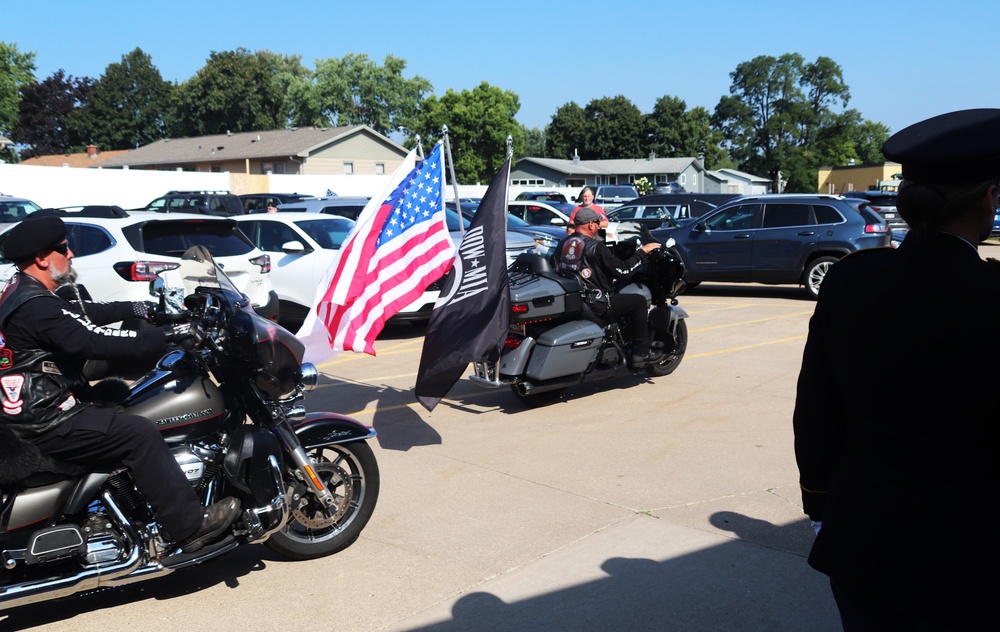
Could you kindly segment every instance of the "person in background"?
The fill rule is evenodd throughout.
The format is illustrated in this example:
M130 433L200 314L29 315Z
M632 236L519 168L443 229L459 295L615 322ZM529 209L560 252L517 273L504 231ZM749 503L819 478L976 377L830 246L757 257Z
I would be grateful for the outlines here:
M589 186L585 186L578 197L579 203L571 212L567 229L567 234L571 234L576 230L575 218L578 211L584 208L590 209L596 212L602 219L600 229L606 229L608 225L608 220L607 215L601 206L594 204L594 190Z
M1000 262L982 259L977 246L988 237L1000 202L1000 108L952 112L919 122L896 133L883 146L884 157L900 163L903 176L896 207L911 229L899 248L868 249L849 255L832 267L824 279L805 345L793 417L794 443L804 509L817 532L808 563L828 576L845 630L972 630L992 619L997 590L998 544L988 515L1000 481L1000 434L995 402L996 376L988 367L1000 318ZM870 336L872 323L892 323L891 345L858 344ZM861 392L871 386L891 390L891 396L868 397Z

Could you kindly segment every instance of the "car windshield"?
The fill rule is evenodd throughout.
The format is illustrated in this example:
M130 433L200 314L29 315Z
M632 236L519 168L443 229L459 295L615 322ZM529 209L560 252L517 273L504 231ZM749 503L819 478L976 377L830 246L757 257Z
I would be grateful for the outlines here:
M451 208L446 208L446 217L447 227L450 232L457 232L461 230L459 222L459 218L457 212ZM470 224L470 220L464 217L462 219L462 225L466 230Z
M38 205L28 200L20 200L18 201L0 201L0 222L17 222L23 220L30 214L40 209Z
M190 220L179 221L150 221L141 226L141 246L135 249L150 254L179 257L193 245L203 245L215 257L220 257L244 255L251 252L255 247L239 230L234 221Z
M296 226L304 232L324 249L339 249L354 226L354 222L346 218L334 217L324 217L313 220L303 220L295 222Z

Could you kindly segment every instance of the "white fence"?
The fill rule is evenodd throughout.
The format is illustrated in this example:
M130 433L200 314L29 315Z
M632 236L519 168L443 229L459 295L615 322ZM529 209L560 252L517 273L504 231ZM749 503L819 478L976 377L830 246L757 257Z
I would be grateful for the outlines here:
M140 207L171 190L230 190L235 193L268 192L301 193L320 197L331 191L341 196L377 196L383 192L391 176L359 175L282 175L256 176L254 182L265 183L255 191L241 190L236 184L243 174L113 169L90 169L0 164L0 193L29 199L44 207L57 207L87 205L117 205L126 209ZM458 186L460 197L481 197L488 188L485 184ZM579 188L555 188L545 189L564 193L571 201L579 192ZM513 200L522 190L539 190L539 187L510 187L509 196ZM454 198L454 189L450 184L445 191L446 200Z

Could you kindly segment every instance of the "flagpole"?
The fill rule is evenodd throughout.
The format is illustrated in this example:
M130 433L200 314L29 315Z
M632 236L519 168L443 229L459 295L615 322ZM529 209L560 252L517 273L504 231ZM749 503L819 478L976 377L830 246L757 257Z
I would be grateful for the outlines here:
M443 125L442 128L443 137L449 170L450 175L454 189L456 211L458 215L458 219L460 234L464 237L465 232L463 216L461 210L461 205L459 193L452 155L450 147L449 136L449 130L447 125Z

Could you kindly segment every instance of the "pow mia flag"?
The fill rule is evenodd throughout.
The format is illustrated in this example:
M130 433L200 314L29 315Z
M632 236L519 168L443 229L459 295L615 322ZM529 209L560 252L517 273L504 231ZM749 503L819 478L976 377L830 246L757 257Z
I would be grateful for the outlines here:
M495 355L508 329L510 321L510 302L506 258L507 193L510 162L509 157L490 184L458 249L452 269L445 278L441 295L432 312L425 337L415 388L416 398L428 411L432 410L464 373L468 364Z

